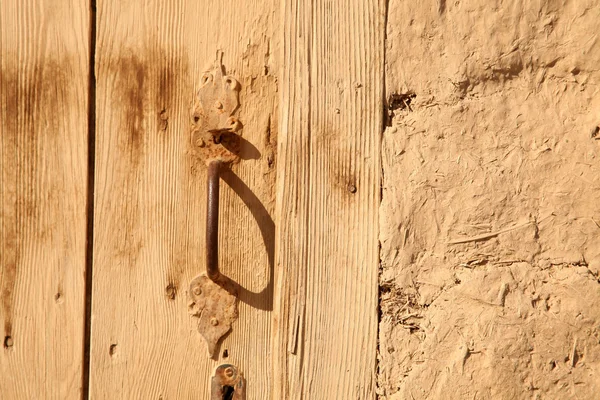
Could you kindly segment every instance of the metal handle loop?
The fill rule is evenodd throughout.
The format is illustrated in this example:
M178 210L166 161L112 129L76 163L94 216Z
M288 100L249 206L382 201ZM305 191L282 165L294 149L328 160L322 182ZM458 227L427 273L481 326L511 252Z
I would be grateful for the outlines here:
M222 275L219 269L218 260L219 205L220 187L220 176L222 165L221 161L216 160L210 162L208 166L207 181L207 209L206 232L206 268L207 276L212 280L216 282L222 279Z

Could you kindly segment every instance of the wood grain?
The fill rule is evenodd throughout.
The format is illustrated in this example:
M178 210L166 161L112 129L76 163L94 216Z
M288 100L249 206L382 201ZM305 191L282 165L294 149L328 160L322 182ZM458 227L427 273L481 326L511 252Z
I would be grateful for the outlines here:
M275 320L273 345L274 399L370 399L375 397L375 376L377 339L378 211L380 192L380 139L382 130L385 2L379 1L354 0L347 2L312 1L308 2L285 1L283 5L283 29L281 87L281 117L278 150L276 263Z
M87 151L89 26L88 3L83 1L57 2L39 2L30 0L0 1L0 274L0 335L3 345L0 349L0 399L78 399L81 395L83 355L86 237Z
M248 399L261 398L270 390L271 367L269 353L273 290L275 146L277 134L277 84L273 71L278 71L272 38L275 29L277 1L247 1L242 8L237 1L209 1L175 0L160 2L107 0L99 3L97 26L97 118L95 216L90 398L98 399L208 399L210 378L216 365L230 361L242 370L248 382ZM243 159L221 180L220 269L241 285L238 321L220 347L218 361L208 359L205 344L187 310L187 291L190 281L205 269L205 248L206 166L192 156L189 136L193 95L199 87L201 74L211 67L221 49L225 68L241 82L239 119L244 125Z

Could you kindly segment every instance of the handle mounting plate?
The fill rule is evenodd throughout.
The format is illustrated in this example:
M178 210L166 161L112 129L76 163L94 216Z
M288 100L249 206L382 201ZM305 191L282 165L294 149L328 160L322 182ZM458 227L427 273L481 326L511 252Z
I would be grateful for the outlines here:
M237 287L234 282L225 277L216 282L212 280L204 273L194 278L191 282L188 294L189 298L188 311L194 317L198 318L197 328L199 332L204 338L206 342L209 357L213 357L219 340L228 332L231 330L232 323L238 318L237 303Z
M241 122L233 115L238 109L240 105L239 98L240 84L234 77L226 75L222 60L223 52L218 52L213 68L202 75L199 89L196 95L193 109L192 138L192 145L195 155L206 162L213 160L219 160L229 163L239 161L240 141L238 134L242 127Z

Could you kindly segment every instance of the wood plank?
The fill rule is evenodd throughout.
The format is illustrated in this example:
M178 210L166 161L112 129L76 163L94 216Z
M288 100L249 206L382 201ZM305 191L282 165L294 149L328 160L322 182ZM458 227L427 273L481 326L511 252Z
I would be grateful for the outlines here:
M208 383L216 365L231 361L243 371L248 382L248 399L261 398L270 390L270 335L273 283L274 224L271 214L274 209L274 154L277 129L277 63L272 55L275 45L272 40L279 5L275 0L247 1L242 8L237 1L210 1L174 0L161 2L108 0L99 3L97 49L97 134L91 368L90 398L188 399L208 398ZM203 72L215 62L217 50L222 50L224 67L241 82L239 118L244 125L243 136L247 141L243 161L221 180L220 262L222 271L242 285L239 318L222 344L217 361L208 359L204 342L187 310L187 291L190 281L205 269L205 247L206 167L190 154L191 103Z
M274 368L274 399L365 399L374 398L377 339L378 210L380 195L380 141L382 126L385 1L354 0L347 2L316 1L308 3L289 1L284 2L281 86L281 122L278 148L276 264L275 321L273 346Z
M3 346L0 350L0 399L77 399L81 397L83 355L86 248L87 147L88 133L89 33L88 2L75 0L68 2L41 2L30 0L0 1L0 215L0 327Z

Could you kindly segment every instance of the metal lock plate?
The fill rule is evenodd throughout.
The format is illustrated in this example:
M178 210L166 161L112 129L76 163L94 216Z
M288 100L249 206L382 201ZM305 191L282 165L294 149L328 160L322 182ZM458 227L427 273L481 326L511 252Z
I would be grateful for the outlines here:
M193 113L192 142L194 153L197 157L207 162L211 160L220 160L228 163L239 161L240 139L238 135L243 125L233 115L239 107L239 98L240 84L236 79L225 74L222 62L222 53L219 53L213 69L204 73L201 78L200 87L196 96Z
M237 305L237 287L232 281L225 277L216 282L212 280L204 273L192 279L189 290L189 301L188 310L191 315L198 318L197 328L206 341L209 358L214 355L218 341L231 329L232 323L238 318Z
M218 367L217 368L211 382L211 396L210 400L245 400L245 381L240 371L234 366L230 364L225 364Z

